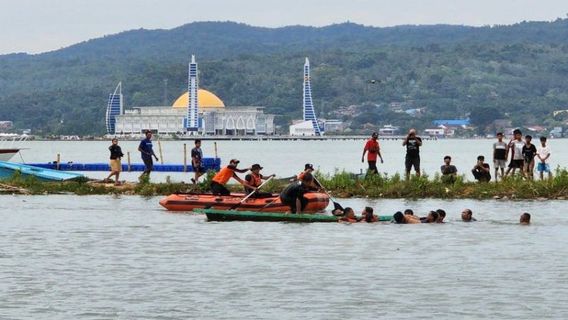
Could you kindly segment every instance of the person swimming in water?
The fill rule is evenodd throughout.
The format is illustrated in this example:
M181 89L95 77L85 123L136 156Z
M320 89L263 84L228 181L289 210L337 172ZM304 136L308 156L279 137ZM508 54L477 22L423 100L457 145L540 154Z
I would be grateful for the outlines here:
M421 223L418 217L414 216L415 215L403 214L402 212L398 211L393 216L393 220L392 222L399 224L417 224Z
M530 214L525 212L520 217L520 224L523 225L528 225L530 224L531 216Z
M406 209L404 212L405 215L414 215L414 213L412 209Z
M352 223L356 223L360 221L355 214L354 210L350 207L346 207L344 210L344 214L343 217L340 218L339 221Z
M421 217L420 220L421 223L435 223L438 221L439 217L439 216L438 212L434 211L430 211L428 215L425 217Z
M438 214L438 218L436 222L439 223L444 223L444 220L446 216L446 214L445 210L441 209L437 209L436 211Z
M362 212L362 222L363 220L368 223L373 223L378 221L378 218L375 214L374 216L374 212L373 208L369 207L365 207L363 211Z
M461 214L462 221L465 222L472 222L477 221L476 219L472 217L472 210L468 209L464 209Z

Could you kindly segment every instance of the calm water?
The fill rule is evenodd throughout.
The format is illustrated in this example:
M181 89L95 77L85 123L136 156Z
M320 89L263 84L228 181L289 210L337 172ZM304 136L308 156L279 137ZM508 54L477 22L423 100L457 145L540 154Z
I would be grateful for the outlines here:
M338 224L302 224L235 222L218 223L206 222L203 216L168 213L159 207L157 198L94 196L0 196L0 319L369 319L565 319L568 312L568 218L565 213L566 202L451 201L427 200L412 202L401 200L368 201L361 199L339 200L343 204L359 209L369 204L382 214L409 207L420 213L441 207L448 211L448 223L442 225ZM464 207L472 208L479 223L462 223L456 219ZM517 222L522 210L533 213L533 226L519 226Z
M302 170L305 163L312 163L323 172L330 173L337 169L357 173L368 167L360 161L364 141L224 141L218 142L218 154L224 165L232 158L239 158L243 166L249 166L255 163L260 163L267 174L275 173L281 177L291 176ZM470 170L475 165L477 155L485 155L491 164L493 140L439 140L435 141L425 141L421 151L422 169L430 174L438 172L445 155L451 155L459 171L471 178ZM30 149L22 151L22 156L25 162L45 162L54 161L58 152L63 162L107 162L109 142L100 142L87 141L71 142L31 141L22 145ZM379 166L380 172L385 172L391 175L397 172L404 172L404 162L405 150L402 146L402 141L380 141L385 163ZM564 139L550 140L551 152L551 167L555 169L558 165L565 167L568 162L568 140ZM162 141L162 153L166 163L183 163L183 141ZM125 141L120 143L125 154L130 150L132 162L141 162L137 149L138 141ZM174 180L182 180L189 182L189 174L169 173L153 173L153 179L163 181L168 174ZM206 156L214 156L214 143L205 141L202 148ZM135 181L140 173L124 173L122 178ZM100 178L106 176L106 173L88 172L89 177ZM193 141L187 141L188 152L193 146ZM17 156L12 161L21 161L21 157ZM155 150L158 155L158 145L155 141Z

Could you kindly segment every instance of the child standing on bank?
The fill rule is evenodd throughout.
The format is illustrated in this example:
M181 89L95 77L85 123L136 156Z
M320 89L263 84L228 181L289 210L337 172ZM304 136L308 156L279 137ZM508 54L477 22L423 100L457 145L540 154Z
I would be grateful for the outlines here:
M538 159L537 170L539 173L540 179L543 180L545 171L548 175L549 179L553 177L550 169L549 160L551 153L550 148L547 144L547 138L543 136L539 138L541 143L537 151L537 157Z

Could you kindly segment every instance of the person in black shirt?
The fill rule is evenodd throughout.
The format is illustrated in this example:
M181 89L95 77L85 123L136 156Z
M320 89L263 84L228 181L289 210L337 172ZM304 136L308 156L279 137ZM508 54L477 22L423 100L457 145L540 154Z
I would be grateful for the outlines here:
M477 162L475 166L474 166L472 170L472 174L474 175L474 178L480 182L489 182L491 179L490 171L490 167L488 163L484 163L484 156L481 155L477 157Z
M304 195L305 193L309 191L310 187L313 183L314 178L311 173L305 173L302 178L302 180L293 182L289 185L281 192L280 197L282 204L289 206L291 213L302 213L304 210L308 202Z
M451 165L451 157L448 155L444 157L444 165L441 166L442 180L442 181L452 183L454 183L456 179L457 175L457 168L453 165Z
M406 147L406 156L405 160L406 174L406 179L409 178L412 167L414 167L416 174L416 176L420 176L420 162L419 149L422 145L422 141L420 137L416 136L416 130L411 128L407 136L403 141L402 145Z
M197 138L194 142L195 146L191 151L192 165L195 175L191 180L193 184L197 183L200 176L204 175L206 171L202 163L203 154L201 148L201 140Z
M536 155L537 151L535 145L531 143L532 139L532 136L528 135L525 138L525 144L522 149L522 151L524 162L524 171L526 175L527 179L533 179L535 162L534 159Z
M119 177L122 167L121 163L121 159L124 155L121 150L121 148L118 144L118 139L113 137L111 146L108 148L110 152L110 164L111 172L109 176L104 180L109 182L113 175L116 176L115 181L115 185L120 185Z

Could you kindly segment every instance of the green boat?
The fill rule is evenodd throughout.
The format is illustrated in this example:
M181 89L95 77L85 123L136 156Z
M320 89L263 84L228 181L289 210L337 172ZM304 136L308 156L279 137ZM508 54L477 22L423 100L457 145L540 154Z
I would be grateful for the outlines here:
M196 209L195 212L207 214L206 215L209 221L246 221L269 222L291 222L302 223L325 222L338 222L338 217L329 215L315 214L298 214L265 212L243 211L226 210L204 209ZM379 216L379 221L390 221L393 216Z

